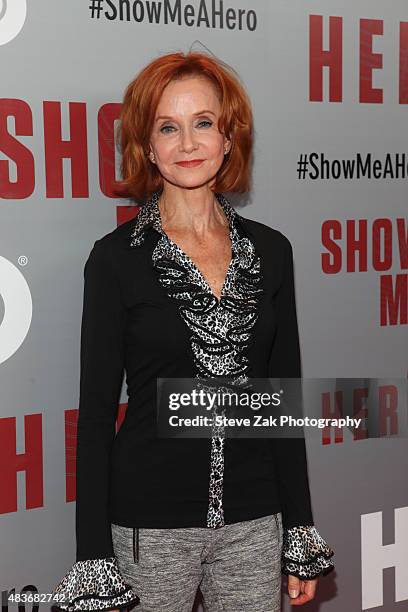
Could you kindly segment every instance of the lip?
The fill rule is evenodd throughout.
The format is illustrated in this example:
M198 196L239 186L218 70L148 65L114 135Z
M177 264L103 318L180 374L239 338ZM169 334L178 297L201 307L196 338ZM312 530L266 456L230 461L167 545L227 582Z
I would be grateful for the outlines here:
M195 167L200 165L206 160L200 159L195 159L197 160L193 160L178 162L175 163L178 165L184 167Z

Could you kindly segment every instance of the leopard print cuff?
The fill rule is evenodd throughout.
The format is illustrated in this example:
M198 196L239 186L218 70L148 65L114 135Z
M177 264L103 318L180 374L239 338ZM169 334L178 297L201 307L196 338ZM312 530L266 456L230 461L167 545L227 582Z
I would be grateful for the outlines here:
M302 579L312 579L321 574L326 575L334 569L334 564L330 559L334 554L334 552L320 535L314 526L300 526L286 529L283 530L282 563L282 573L289 575L294 575Z
M52 595L53 601L51 608L52 612L66 612L104 610L104 611L117 609L122 607L131 608L141 601L129 585L125 583L120 573L115 556L110 558L92 559L75 562L71 568L54 590Z

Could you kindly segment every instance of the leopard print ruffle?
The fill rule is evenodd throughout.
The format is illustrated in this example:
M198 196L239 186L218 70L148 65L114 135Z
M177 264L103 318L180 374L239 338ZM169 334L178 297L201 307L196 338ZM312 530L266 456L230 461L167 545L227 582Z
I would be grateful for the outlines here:
M124 607L132 608L141 601L129 584L125 583L120 573L115 556L106 558L77 561L67 573L54 590L52 595L53 601L51 608L52 612L66 612L120 609Z
M334 569L334 565L331 558L335 553L328 545L318 532L315 526L298 526L283 530L282 565L282 573L289 575L294 575L302 579L311 579L320 575L326 575Z
M162 228L158 202L160 194L156 191L137 214L131 245L138 246L144 241L146 227L150 225L162 235L152 252L152 260L160 282L170 296L177 301L181 317L192 332L190 338L197 378L227 377L232 384L242 386L247 384L248 359L246 353L253 339L251 332L258 317L258 302L263 292L260 258L256 254L254 245L247 236L241 237L236 228L235 221L239 215L222 194L215 194L229 222L230 237L232 245L232 259L225 278L220 301L214 296L206 280L194 263L166 234ZM222 500L224 464L224 428L215 424L214 413L214 425L212 429L207 527L217 528L225 525ZM226 414L222 411L216 414Z

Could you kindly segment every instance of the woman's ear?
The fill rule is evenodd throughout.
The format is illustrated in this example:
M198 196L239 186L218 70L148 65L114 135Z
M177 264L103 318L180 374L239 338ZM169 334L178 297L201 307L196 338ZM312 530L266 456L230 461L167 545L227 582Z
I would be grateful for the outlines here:
M155 163L155 156L152 150L151 145L146 153L147 157L149 158L152 163Z

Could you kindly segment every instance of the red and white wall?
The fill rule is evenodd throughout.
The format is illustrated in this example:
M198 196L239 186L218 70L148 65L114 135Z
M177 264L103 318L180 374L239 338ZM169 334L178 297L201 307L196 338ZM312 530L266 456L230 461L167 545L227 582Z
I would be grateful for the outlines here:
M408 367L408 18L406 2L307 0L130 0L120 13L120 0L73 0L69 2L0 0L0 542L0 589L5 610L9 591L49 593L74 561L75 439L79 384L79 342L84 263L95 240L135 214L130 202L113 197L111 186L120 166L113 138L124 88L137 72L156 55L191 48L213 53L237 69L252 99L256 131L253 193L243 199L231 198L242 214L277 228L288 236L294 249L297 304L304 376L329 379L406 378ZM336 571L320 581L316 598L321 612L376 610L399 612L408 608L408 444L403 432L403 413L391 419L387 411L380 411L381 435L375 438L327 435L308 439L309 467L315 524L335 552ZM120 415L126 410L126 396L122 394ZM284 610L291 610L285 594Z

